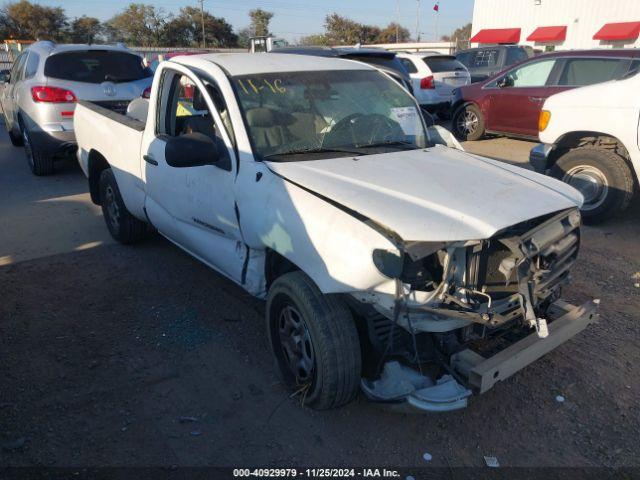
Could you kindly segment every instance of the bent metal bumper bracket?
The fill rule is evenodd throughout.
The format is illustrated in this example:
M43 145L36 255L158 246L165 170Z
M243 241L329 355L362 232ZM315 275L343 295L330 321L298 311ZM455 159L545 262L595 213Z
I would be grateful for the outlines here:
M498 382L506 379L571 338L599 319L598 307L599 300L589 301L580 306L574 306L560 300L553 303L548 311L549 327L549 336L541 339L535 332L529 335L489 358L485 358L470 349L464 350L451 356L450 366L463 377L467 379L468 387L481 394L489 390Z

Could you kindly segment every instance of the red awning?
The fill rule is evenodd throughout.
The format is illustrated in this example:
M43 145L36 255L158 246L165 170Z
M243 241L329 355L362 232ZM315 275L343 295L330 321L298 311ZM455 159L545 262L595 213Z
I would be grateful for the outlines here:
M505 28L503 29L483 29L474 35L470 40L471 43L488 43L507 44L516 43L520 42L521 28Z
M564 41L566 38L567 26L549 26L545 27L539 27L534 30L527 38L528 41L539 42L553 42Z
M621 23L609 23L604 25L592 38L596 40L607 40L611 41L622 40L636 40L640 34L640 22L623 22Z

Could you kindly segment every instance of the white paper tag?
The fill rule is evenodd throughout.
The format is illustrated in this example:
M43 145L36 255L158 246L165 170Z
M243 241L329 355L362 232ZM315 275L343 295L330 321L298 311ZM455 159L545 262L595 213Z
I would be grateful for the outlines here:
M391 109L392 118L399 123L405 135L419 135L421 132L421 124L418 111L415 107L396 107Z

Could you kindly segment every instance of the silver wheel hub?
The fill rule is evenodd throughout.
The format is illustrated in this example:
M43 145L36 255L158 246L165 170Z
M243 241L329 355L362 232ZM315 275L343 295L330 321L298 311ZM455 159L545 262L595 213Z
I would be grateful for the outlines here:
M593 210L601 205L607 196L609 188L608 182L603 172L597 168L592 166L577 166L568 170L563 177L563 181L574 187L583 195L584 199L583 211Z
M108 185L105 190L105 198L106 208L109 215L109 220L112 226L117 229L119 226L119 208L117 204L114 191L112 187Z
M309 331L303 318L296 308L291 305L287 305L281 311L278 320L278 332L283 355L286 362L298 385L308 384L312 381L315 363L315 356Z
M478 119L477 115L473 112L467 110L459 116L457 121L458 129L461 133L470 134L474 133L478 126Z

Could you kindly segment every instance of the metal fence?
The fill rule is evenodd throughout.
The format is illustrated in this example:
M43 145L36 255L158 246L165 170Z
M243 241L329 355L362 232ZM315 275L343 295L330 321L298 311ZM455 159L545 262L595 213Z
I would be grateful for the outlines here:
M13 61L12 56L9 52L2 50L0 50L0 70L11 69L11 68Z

